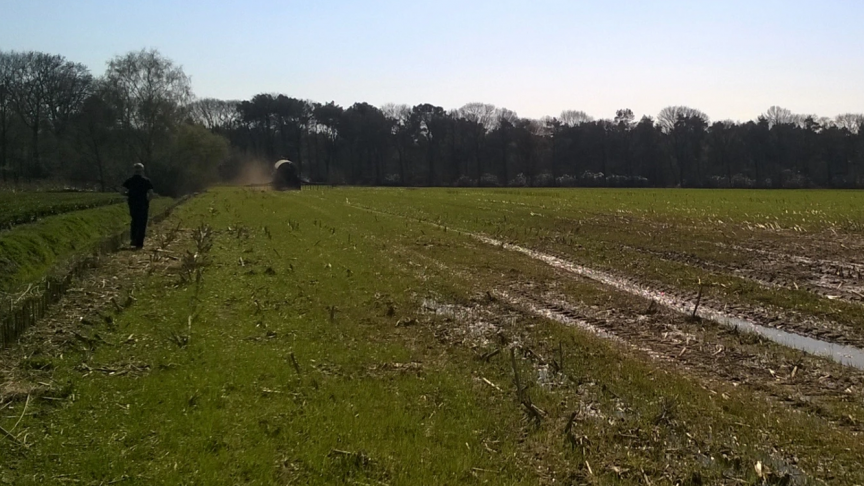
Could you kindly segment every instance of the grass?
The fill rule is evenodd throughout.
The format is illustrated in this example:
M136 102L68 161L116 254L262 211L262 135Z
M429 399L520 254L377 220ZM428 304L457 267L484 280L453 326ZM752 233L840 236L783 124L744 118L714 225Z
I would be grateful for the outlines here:
M345 204L360 201L393 210L392 203L430 208L446 199L435 192L349 190L279 193L221 189L202 195L178 209L165 225L197 230L198 243L183 243L200 264L201 279L181 278L182 268L138 281L134 306L85 330L105 343L86 346L77 341L59 354L21 361L35 379L48 380L61 390L55 400L35 400L25 415L23 396L5 405L0 423L8 431L22 417L15 431L27 447L0 441L0 480L24 485L57 482L155 484L590 484L713 484L737 480L757 484L756 462L778 473L764 480L779 480L785 471L800 484L818 479L850 484L864 480L858 467L864 448L854 433L766 398L754 389L699 379L573 328L489 303L498 314L471 316L468 321L489 320L503 331L489 341L476 341L458 318L424 312L419 302L428 298L467 308L479 308L478 295L506 281L550 281L555 276L544 266L415 221L373 213ZM564 354L564 369L549 386L539 379L538 356L554 356ZM542 413L540 419L526 412L514 389L514 365L531 401ZM569 288L593 306L610 297L589 284ZM459 215L460 225L491 216L482 208ZM513 362L503 342L516 343Z
M213 197L204 197L181 209L179 219L186 226L208 221L219 233L197 299L190 299L193 288L167 289L165 280L152 280L136 305L117 321L118 333L137 336L133 345L100 348L91 356L82 356L92 368L134 361L144 361L152 371L141 377L85 376L73 366L57 363L54 380L74 382L75 401L52 414L54 424L79 423L82 435L51 429L40 430L39 449L14 465L16 471L44 471L33 478L15 477L23 483L49 481L61 471L71 471L83 481L130 476L145 484L248 482L317 482L321 484L368 481L403 482L420 468L429 483L453 483L472 478L472 467L506 468L510 484L528 484L514 465L488 459L481 439L493 440L502 428L519 424L518 411L501 417L487 415L488 403L473 396L474 382L459 369L466 355L452 363L408 346L393 335L396 318L386 316L390 306L408 311L413 307L399 291L405 283L404 276L388 272L381 286L374 261L365 261L335 233L315 228L311 218L296 214L295 230L285 223L255 218L261 209L274 210L284 203L271 198L262 209L254 201L236 204L243 212L235 215L210 207ZM249 228L253 238L230 236L228 227ZM265 238L261 226L251 224L268 222L274 241ZM421 362L421 369L401 371L399 364ZM51 457L62 451L57 468L50 467ZM317 247L311 239L333 235ZM272 251L294 255L280 260ZM106 453L124 460L103 461ZM196 314L189 333L187 317ZM501 451L511 456L512 443ZM329 308L337 309L331 322Z
M32 222L43 217L123 202L125 198L117 194L111 193L79 192L8 192L0 191L0 229L5 229L19 224Z
M127 228L129 223L128 207L124 204L112 204L43 218L33 224L21 225L7 231L0 232L0 292L13 292L41 278L55 266L83 251L87 251L98 242ZM170 205L171 199L156 199L151 205L151 212L156 212Z

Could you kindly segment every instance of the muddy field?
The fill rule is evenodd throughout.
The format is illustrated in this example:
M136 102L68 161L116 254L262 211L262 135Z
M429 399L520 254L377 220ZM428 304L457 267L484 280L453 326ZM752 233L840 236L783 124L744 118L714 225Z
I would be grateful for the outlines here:
M493 279L485 296L476 297L470 307L448 313L470 323L473 313L484 312L486 322L505 322L507 313L514 311L527 312L583 329L628 347L651 358L710 380L722 380L737 386L743 384L813 413L830 413L820 405L822 398L832 402L864 404L864 353L852 346L834 349L833 343L850 343L842 336L824 332L812 321L801 321L797 329L787 324L778 324L778 314L768 314L764 309L724 304L720 299L704 298L685 292L676 292L674 288L652 287L628 278L599 272L550 255L474 235L476 240L509 251L527 254L538 263L550 266L552 270L542 279L528 280L502 275ZM743 326L739 329L727 322L725 316L734 316L765 328L794 330L792 342L787 347L772 340L771 332L761 335ZM406 252L417 261L470 281L477 276L417 252ZM833 421L861 432L863 415L857 410L855 419L844 411L833 413ZM600 290L604 298L598 303L586 303L577 289L586 286ZM500 331L495 325L484 328L483 342L487 342ZM810 334L825 340L814 343L793 339ZM831 358L827 360L815 356L824 352ZM796 352L803 347L809 352Z
M380 203L364 205L358 200L358 207L450 228L495 245L511 245L510 249L555 266L564 267L596 281L656 300L667 300L670 305L684 309L698 305L762 326L783 330L835 344L864 347L864 320L860 311L864 308L864 241L853 219L840 226L829 221L814 223L806 230L799 225L754 224L747 220L758 217L745 211L759 210L751 206L740 210L740 222L729 216L718 224L692 218L673 220L668 214L645 217L621 216L614 206L604 214L561 208L561 204L519 206L515 202L471 209L470 200L407 209ZM852 207L844 213L847 217L862 218L861 213Z

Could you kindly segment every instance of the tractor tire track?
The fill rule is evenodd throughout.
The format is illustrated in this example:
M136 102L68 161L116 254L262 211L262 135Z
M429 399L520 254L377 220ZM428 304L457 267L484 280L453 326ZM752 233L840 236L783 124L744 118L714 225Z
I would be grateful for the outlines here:
M649 255L665 261L678 263L716 273L731 275L751 281L763 287L805 291L830 300L838 299L857 304L864 304L864 265L826 260L821 260L742 247L732 247L716 243L732 250L758 254L761 258L751 260L752 264L726 264L703 259L697 256L685 253L622 245L622 249Z
M697 291L685 291L673 287L621 276L577 264L555 254L542 252L499 240L485 235L448 227L433 221L418 219L422 223L456 232L487 244L519 253L552 266L596 281L620 291L655 301L659 304L683 314L688 314L699 306L696 314L700 317L747 331L759 333L782 344L831 358L842 363L864 368L864 335L856 329L846 324L804 316L785 309L768 309L740 303L731 304L715 297L700 298ZM364 211L406 219L402 216L349 203L353 207Z
M518 343L524 330L507 328L513 309L580 329L624 346L652 360L665 363L710 385L719 382L744 387L763 394L793 410L822 417L836 426L857 434L864 431L864 416L856 418L844 413L842 404L853 402L864 403L864 371L847 367L804 354L796 356L756 336L683 318L674 311L642 301L643 307L633 301L634 297L624 294L631 301L631 305L586 306L543 284L529 281L503 281L485 296L475 299L475 307L455 311L447 304L432 305L436 312L443 312L465 329L440 332L446 335L472 336L477 345L488 345L500 332L505 331ZM404 246L398 253L410 262L421 261L445 273L470 282L475 278L470 271L458 270L437 259ZM557 281L568 279L599 285L591 280L553 267ZM413 263L414 268L421 269L425 266ZM619 289L609 288L610 292L617 293ZM424 309L431 306L424 301Z

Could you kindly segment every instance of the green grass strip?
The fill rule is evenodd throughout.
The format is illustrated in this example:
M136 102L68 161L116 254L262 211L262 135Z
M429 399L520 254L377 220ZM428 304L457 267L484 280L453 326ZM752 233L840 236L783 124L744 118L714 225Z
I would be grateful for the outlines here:
M0 230L19 224L32 222L39 218L74 211L118 203L126 200L123 196L113 193L66 192L0 192Z
M16 227L8 231L0 233L0 292L12 292L45 276L52 267L82 251L86 251L103 239L127 228L129 223L128 207L124 204L113 205L71 212L42 219L35 223ZM173 200L165 198L154 200L151 204L151 213L155 213L169 206Z

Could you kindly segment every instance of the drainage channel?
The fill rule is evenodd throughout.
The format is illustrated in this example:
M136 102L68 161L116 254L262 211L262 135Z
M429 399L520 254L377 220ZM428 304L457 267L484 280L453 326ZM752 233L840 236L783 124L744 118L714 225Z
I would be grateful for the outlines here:
M495 239L487 236L449 227L427 220L417 220L430 225L450 230L473 238L484 243L510 251L518 252L556 268L588 278L622 291L648 299L680 313L688 315L692 314L692 304L659 291L648 288L619 277L556 257L552 255ZM731 316L723 312L702 305L697 311L697 316L741 331L759 335L784 346L818 356L825 357L847 366L864 369L864 350L858 348L819 340L774 328L760 325L751 321ZM406 217L354 204L348 203L352 207L374 213L410 219Z

